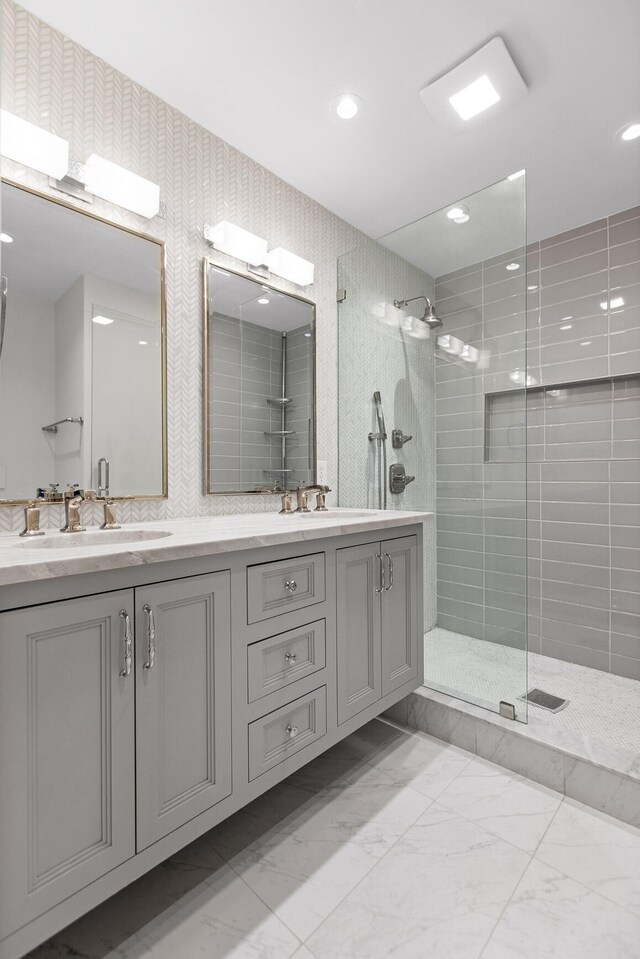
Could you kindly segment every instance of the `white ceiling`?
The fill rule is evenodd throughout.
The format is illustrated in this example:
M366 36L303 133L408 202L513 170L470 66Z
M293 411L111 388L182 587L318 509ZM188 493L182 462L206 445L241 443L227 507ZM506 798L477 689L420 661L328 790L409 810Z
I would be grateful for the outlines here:
M633 205L640 201L640 140L620 144L614 134L629 121L640 119L640 3L636 0L286 0L260 4L252 0L64 0L22 0L24 6L368 234L376 238L525 167L528 171L528 239L534 240ZM420 103L419 90L497 35L503 37L530 91L516 106L457 135L442 129ZM354 121L341 121L331 109L334 97L349 90L362 98L362 110Z

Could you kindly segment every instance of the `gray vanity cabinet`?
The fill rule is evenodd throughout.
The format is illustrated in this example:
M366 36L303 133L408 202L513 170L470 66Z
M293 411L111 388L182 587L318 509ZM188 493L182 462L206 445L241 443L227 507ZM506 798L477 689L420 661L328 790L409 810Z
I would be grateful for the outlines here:
M415 535L338 549L336 563L337 582L336 597L337 605L338 723L343 723L391 692L418 677L417 615L418 605L416 574L417 541Z
M0 929L16 929L84 887L135 854L134 783L134 670L126 661L127 616L132 627L134 590L128 589L103 595L50 604L0 614Z
M224 571L143 587L136 590L136 662L137 846L138 852L195 817L231 793L231 747L230 726L231 702L230 573Z

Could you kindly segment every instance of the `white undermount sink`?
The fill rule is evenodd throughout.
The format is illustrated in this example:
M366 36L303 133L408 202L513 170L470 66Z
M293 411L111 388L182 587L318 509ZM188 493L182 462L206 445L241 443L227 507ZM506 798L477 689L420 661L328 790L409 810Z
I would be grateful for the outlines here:
M13 545L22 548L51 549L63 549L71 547L108 546L115 543L137 543L161 539L172 535L171 531L161 530L120 529L116 530L97 530L74 533L63 533L26 538Z

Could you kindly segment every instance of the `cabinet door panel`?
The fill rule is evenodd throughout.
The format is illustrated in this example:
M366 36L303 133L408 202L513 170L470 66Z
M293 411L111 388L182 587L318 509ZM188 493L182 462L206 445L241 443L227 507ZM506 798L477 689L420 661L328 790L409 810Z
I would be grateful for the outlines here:
M337 638L338 660L338 722L342 723L378 700L381 696L381 628L379 595L375 589L380 586L379 548L378 543L337 549Z
M134 745L134 674L120 675L124 667L124 621L119 612L126 609L133 622L133 592L129 590L1 614L0 618L0 845L0 936L16 929L135 854Z
M192 577L139 589L136 594L136 689L138 851L146 847L231 794L231 756L230 575L226 572ZM152 668L145 667L149 662L149 640L150 614L155 628L155 651Z
M393 586L382 593L382 695L386 695L409 681L418 677L418 647L416 560L416 536L383 541L381 545L386 571L386 584L388 588L393 571Z

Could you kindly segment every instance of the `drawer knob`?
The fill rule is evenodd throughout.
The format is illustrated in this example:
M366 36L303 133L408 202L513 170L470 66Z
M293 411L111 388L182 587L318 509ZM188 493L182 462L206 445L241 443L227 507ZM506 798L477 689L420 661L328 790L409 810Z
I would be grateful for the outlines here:
M293 593L297 590L297 582L294 580L287 580L284 584L284 588L289 591Z
M297 653L288 652L284 655L288 665L295 665L297 660Z
M298 727L292 724L288 724L285 729L285 731L290 739L295 738L298 733Z

